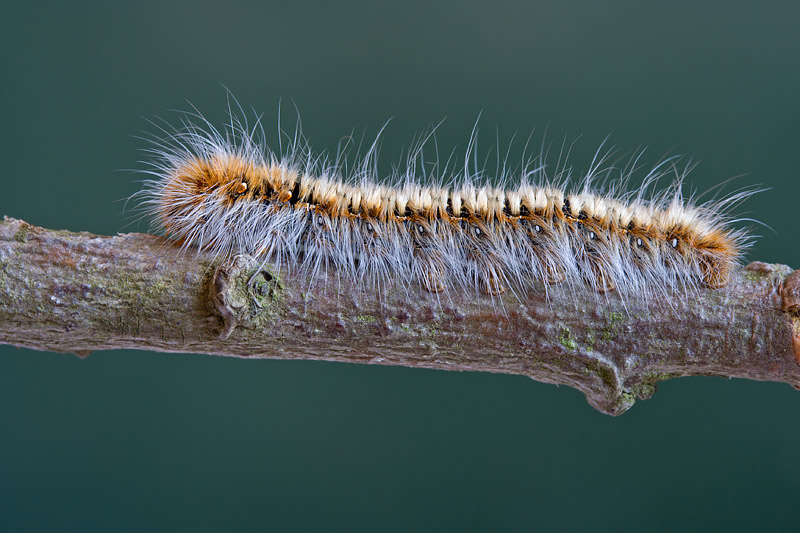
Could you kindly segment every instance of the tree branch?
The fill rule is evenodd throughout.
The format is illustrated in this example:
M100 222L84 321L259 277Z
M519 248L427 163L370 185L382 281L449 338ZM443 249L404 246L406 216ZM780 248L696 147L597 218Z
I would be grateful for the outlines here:
M585 393L590 404L608 414L622 414L638 398L650 398L658 381L685 375L713 375L785 382L800 389L800 273L782 265L752 263L736 273L726 288L666 300L624 303L613 294L605 301L590 295L576 295L556 285L525 296L436 295L403 284L381 291L342 282L330 273L323 281L240 256L225 260L200 253L183 253L170 241L146 234L122 234L110 237L43 229L8 217L0 225L0 343L37 349L86 355L94 350L129 348L171 352L189 352L253 358L308 359L520 374L545 382L569 385Z

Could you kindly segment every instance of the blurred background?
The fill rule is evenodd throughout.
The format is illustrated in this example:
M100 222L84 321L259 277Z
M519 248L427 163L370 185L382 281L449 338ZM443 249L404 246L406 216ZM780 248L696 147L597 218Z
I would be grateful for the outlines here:
M576 170L584 170L607 134L621 156L646 146L644 161L652 165L666 154L684 154L699 163L686 184L700 192L739 175L726 191L758 183L770 189L747 201L736 213L763 222L748 258L800 266L797 232L800 90L798 4L794 2L437 2L176 2L128 3L17 3L5 7L0 35L3 109L0 212L41 226L107 234L148 229L123 212L123 200L139 189L142 176L122 169L141 168L141 131L154 131L142 117L172 118L190 102L217 124L225 119L226 87L245 105L263 114L268 134L275 129L280 101L285 112L300 109L304 131L317 150L333 150L345 134L374 136L387 119L380 167L388 172L417 133L446 118L437 132L441 150L463 149L480 112L481 155L518 137L510 159L519 163L521 143L535 127L533 143L579 139L570 157ZM578 392L511 376L309 362L249 361L196 355L122 351L93 354L86 359L1 346L0 363L0 530L49 530L462 530L795 530L800 521L800 393L786 385L699 377L664 382L656 395L617 419L595 412Z

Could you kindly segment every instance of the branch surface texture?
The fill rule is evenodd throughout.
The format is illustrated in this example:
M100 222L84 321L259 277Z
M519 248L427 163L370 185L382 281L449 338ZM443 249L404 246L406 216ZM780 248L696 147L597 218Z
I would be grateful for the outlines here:
M225 259L202 253L185 252L164 238L142 234L106 236L43 229L13 218L0 222L0 344L85 355L95 350L128 348L169 352L188 352L252 358L307 359L519 374L544 382L569 385L583 392L592 406L607 414L621 414L637 400L651 397L658 382L677 376L712 375L784 382L800 389L800 273L786 266L755 262L735 273L727 287L643 302L622 301L615 295L576 294L556 285L528 295L435 294L401 283L383 290L356 286L330 273L322 281L241 255Z

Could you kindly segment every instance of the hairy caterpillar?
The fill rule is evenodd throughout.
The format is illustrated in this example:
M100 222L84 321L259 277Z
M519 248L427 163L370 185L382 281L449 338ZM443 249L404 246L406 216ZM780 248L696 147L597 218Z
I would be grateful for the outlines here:
M223 255L246 253L317 275L331 271L354 282L374 284L415 283L432 292L470 289L496 295L510 288L521 294L554 283L566 284L572 291L589 290L602 295L614 290L626 297L648 297L674 291L725 286L750 238L744 230L732 229L727 212L753 192L746 189L721 200L697 204L682 197L682 182L688 168L678 172L672 160L663 161L649 172L636 192L624 191L637 160L620 172L621 179L609 184L610 169L599 170L605 159L599 155L573 191L564 188L574 179L565 163L550 173L545 164L519 170L516 176L503 165L496 178L512 187L491 186L477 168L449 169L449 162L421 183L416 168L425 140L411 150L406 170L383 180L376 174L375 143L353 172L345 173L340 161L313 156L299 130L277 153L267 148L261 126L249 127L246 119L231 113L231 120L221 132L198 114L185 113L180 128L162 127L163 138L153 140L151 178L140 193L145 208L167 235L183 243ZM649 194L657 180L674 171L676 178L661 193ZM474 130L466 160L474 144Z

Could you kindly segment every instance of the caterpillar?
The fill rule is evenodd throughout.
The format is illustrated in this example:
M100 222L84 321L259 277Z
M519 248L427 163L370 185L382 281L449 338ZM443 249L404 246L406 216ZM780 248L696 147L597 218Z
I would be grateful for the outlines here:
M680 171L672 158L653 167L637 190L625 191L639 157L620 171L620 179L611 181L611 168L601 169L607 157L597 154L591 168L578 181L564 162L549 171L544 153L514 173L503 163L493 185L482 170L469 167L477 133L473 130L463 169L454 170L449 163L419 176L417 162L430 134L410 150L407 168L381 179L375 163L377 140L349 173L340 156L332 160L312 153L300 130L275 152L268 147L259 121L251 128L244 114L230 113L230 121L221 131L198 113L183 113L180 127L159 126L160 136L151 137L149 178L140 194L143 207L163 233L183 244L223 256L245 253L317 276L332 273L357 284L416 284L433 293L451 290L473 290L495 296L509 289L522 294L560 283L573 290L645 299L660 294L724 287L751 239L745 230L732 228L735 221L726 213L755 191L742 190L723 199L697 203L681 193L688 166ZM671 185L660 192L650 192L662 177L675 173Z

